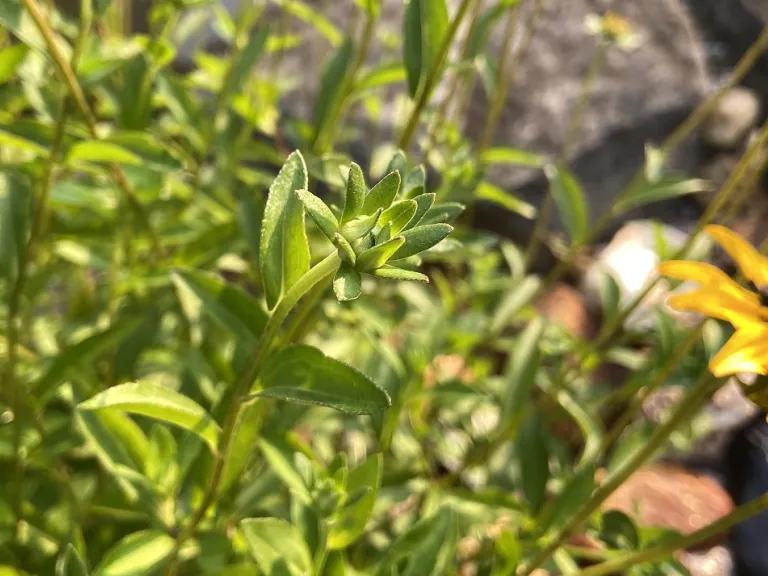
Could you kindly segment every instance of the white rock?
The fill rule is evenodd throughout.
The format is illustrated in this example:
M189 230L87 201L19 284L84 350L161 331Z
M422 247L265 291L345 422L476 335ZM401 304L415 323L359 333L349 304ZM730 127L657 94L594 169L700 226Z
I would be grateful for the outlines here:
M603 279L603 274L608 273L615 279L620 291L619 305L622 309L630 305L653 282L658 278L657 268L660 262L658 251L659 238L662 238L667 250L673 253L684 245L688 237L686 233L674 227L647 220L636 220L628 223L619 230L608 245L600 251L585 273L582 286L588 306L594 310L601 310L601 286ZM670 286L666 280L661 279L646 296L641 303L625 321L624 328L632 330L644 330L653 327L654 316L651 312L656 306L663 306L670 293ZM689 322L694 319L694 315L683 315L670 310L682 321ZM683 284L673 292L687 292L693 286Z
M758 96L751 90L742 87L738 87L730 90L724 94L703 126L702 136L707 143L714 147L728 150L736 148L744 141L748 133L757 123L760 112L760 102Z

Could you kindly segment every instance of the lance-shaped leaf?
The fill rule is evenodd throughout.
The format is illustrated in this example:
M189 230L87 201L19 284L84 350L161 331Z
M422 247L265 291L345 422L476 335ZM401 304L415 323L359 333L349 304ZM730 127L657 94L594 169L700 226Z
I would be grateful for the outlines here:
M382 211L380 207L372 215L358 218L349 222L342 226L340 232L347 240L351 242L369 233L375 226L378 221Z
M417 204L417 208L415 213L412 218L405 227L404 230L408 230L420 224L422 220L434 203L436 196L434 193L425 193L414 197L413 199Z
M383 228L389 224L391 225L390 236L395 236L406 227L406 226L413 218L418 208L418 203L414 200L406 200L395 203L384 211L378 221L378 225Z
M550 184L550 192L557 206L562 221L573 245L579 245L585 241L589 224L588 209L583 190L573 174L553 165L547 165L544 170Z
M358 268L364 271L374 270L384 265L392 256L405 242L405 237L399 236L380 244L379 244L365 251L358 258Z
M328 206L318 197L307 190L296 190L296 194L302 203L306 211L323 233L327 237L332 241L338 227L338 221Z
M423 193L426 183L426 170L424 165L419 165L407 173L403 181L401 191L403 198L410 199Z
M263 219L260 243L260 264L263 284L267 302L270 308L274 307L283 292L288 290L309 269L310 253L304 223L304 209L295 193L296 190L307 188L307 176L306 165L300 152L295 151L288 157L270 188Z
M241 528L250 553L259 566L261 574L279 574L277 566L281 564L288 570L287 574L309 574L312 563L310 551L301 534L296 527L282 519L274 518L255 518L242 520Z
M322 74L320 86L315 104L314 112L315 138L322 134L329 122L333 121L342 96L345 84L345 80L354 56L354 46L351 38L347 37L334 53L327 63Z
M175 540L166 533L155 530L146 530L132 533L123 538L107 552L101 562L96 568L94 573L99 576L120 575L133 576L133 575L154 573L158 568L170 555L174 548Z
M414 271L407 270L389 265L384 265L371 273L378 278L395 280L416 281L427 283L429 282L429 278L424 274Z
M216 452L220 430L219 426L203 408L191 399L165 386L147 382L136 382L123 384L109 388L77 406L80 410L118 409L127 412L146 416L178 426L199 436Z
M382 453L370 457L350 473L346 486L348 497L358 492L363 495L353 504L348 504L337 513L337 517L333 523L328 540L329 547L335 550L346 548L361 536L373 509L382 475Z
M402 233L401 236L405 238L405 242L396 253L392 255L392 260L403 259L420 253L434 246L450 234L454 227L447 224L432 224L417 227Z
M463 204L455 202L447 202L433 205L424 217L422 221L422 225L440 223L446 223L452 221L465 211L465 207Z
M408 164L406 156L403 150L398 149L393 156L390 161L385 171L388 174L396 171L402 174L406 174L408 170Z
M269 358L259 377L264 389L255 394L289 401L326 406L345 412L355 414L370 414L380 412L390 406L390 399L386 392L365 375L348 365L324 355L320 350L307 345L294 345L283 349Z
M361 295L361 275L351 264L343 263L337 271L333 281L333 289L338 301L348 301L356 299Z
M387 175L377 184L372 188L366 197L362 212L364 214L372 214L379 209L383 210L389 208L398 192L400 187L401 179L399 172L392 172Z
M350 166L349 175L346 190L344 210L342 215L341 222L343 224L357 217L361 213L365 200L367 189L362 169L356 163L352 162Z
M29 181L16 174L10 172L0 171L0 278L10 278L16 274L19 260L26 244L29 229L32 192Z
M334 236L334 243L339 250L339 254L343 261L353 266L356 264L356 253L352 245L340 234L336 233Z
M421 25L420 0L409 0L404 13L403 28L403 58L406 70L409 95L414 99L420 85L422 69L422 38Z

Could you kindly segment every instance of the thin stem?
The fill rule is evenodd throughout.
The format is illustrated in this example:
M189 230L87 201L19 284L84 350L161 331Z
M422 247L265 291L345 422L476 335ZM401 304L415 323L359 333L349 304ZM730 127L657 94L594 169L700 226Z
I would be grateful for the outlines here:
M687 549L710 540L714 537L725 533L733 527L746 520L768 509L768 493L739 507L726 516L699 530L687 535L681 535L670 538L660 545L636 552L620 558L612 559L597 565L586 568L574 576L601 576L622 573L629 568L644 563L657 561L672 555L675 551Z
M549 538L548 542L530 562L523 565L518 571L518 575L527 576L534 570L542 566L565 541L576 528L583 524L616 489L635 471L657 452L668 439L670 435L696 411L714 388L714 384L720 385L721 380L714 378L709 373L705 373L681 401L669 419L656 429L648 442L618 466L614 471L594 493L585 505Z
M85 120L91 134L96 139L100 138L96 118L87 100L73 68L63 55L56 41L54 32L35 0L22 0L23 3L44 39L49 53L54 61L57 70L62 77L75 101L78 109ZM136 213L149 235L153 250L154 257L158 259L162 257L162 249L160 240L152 225L148 215L119 165L111 163L110 168L114 179Z
M399 142L399 148L403 150L407 149L418 125L424 109L430 99L439 78L440 72L459 27L467 12L472 0L463 0L455 17L446 33L437 56L432 64L421 92L411 113Z
M740 161L716 197L709 205L699 220L694 231L690 234L685 244L673 255L673 259L684 258L693 245L703 229L724 206L739 188L745 177L753 173L754 160L761 152L768 140L768 122L766 122L755 140ZM604 326L594 345L598 349L605 345L611 340L627 318L634 312L660 280L658 276L645 287L641 293L636 296L631 304L620 311L612 321ZM747 193L740 195L738 205L745 201L752 189L747 187ZM739 208L735 202L731 209Z
M604 41L600 41L595 54L590 63L584 79L576 106L571 117L557 162L558 165L567 163L572 146L577 136L592 93L596 82L600 76L606 62L609 44ZM544 230L548 227L554 202L551 192L547 189L525 255L526 268L530 267L535 260Z
M499 118L506 102L509 88L508 75L511 69L508 60L511 54L510 48L515 36L515 31L521 18L522 10L520 6L516 6L507 15L503 32L503 37L498 66L498 71L495 88L480 140L477 149L477 155L481 156L491 143L497 130Z
M318 134L313 147L316 154L320 154L332 148L334 138L339 120L349 103L349 99L354 90L357 76L367 57L370 45L375 33L376 13L372 10L366 10L366 18L360 41L356 58L350 70L345 76L344 83L337 106L332 112L332 119L325 124L322 131Z
M766 26L759 37L750 47L735 67L727 81L720 87L718 91L706 100L683 121L664 142L661 148L666 155L680 145L712 111L722 96L731 88L739 83L754 66L757 61L768 46L768 26ZM568 258L559 262L542 283L537 294L541 294L550 287L567 272L573 264L578 252L572 252ZM589 243L601 233L611 222L614 216L613 212L609 210L602 215L591 229L585 244ZM640 168L633 179L619 196L620 199L642 182L644 178L644 169Z
M319 283L334 275L341 262L338 252L334 252L313 267L299 279L297 283L286 292L274 309L257 343L253 353L235 386L233 398L225 417L213 471L201 504L195 512L192 518L178 537L172 559L166 572L167 576L175 575L178 568L178 552L183 543L191 537L215 500L227 460L236 425L244 400L260 371L286 318L299 301Z

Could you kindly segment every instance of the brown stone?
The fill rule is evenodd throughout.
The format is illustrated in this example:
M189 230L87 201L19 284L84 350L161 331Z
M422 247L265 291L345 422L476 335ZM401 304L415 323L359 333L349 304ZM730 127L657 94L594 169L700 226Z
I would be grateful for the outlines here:
M538 312L573 336L584 339L591 338L594 334L594 320L587 308L583 294L574 288L564 283L557 283L549 290L538 297L534 304Z
M615 492L606 501L602 506L603 510L617 509L633 517L640 525L669 528L684 534L689 534L706 526L728 514L733 508L733 502L725 490L712 478L691 472L679 467L661 464L653 464L644 467L637 471ZM707 547L714 542L706 542Z

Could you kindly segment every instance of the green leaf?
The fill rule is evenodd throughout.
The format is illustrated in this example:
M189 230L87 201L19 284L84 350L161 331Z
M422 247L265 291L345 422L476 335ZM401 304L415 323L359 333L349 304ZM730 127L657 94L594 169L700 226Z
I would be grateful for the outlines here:
M424 274L417 272L403 269L389 265L385 265L371 272L373 275L379 278L386 279L412 281L417 281L425 283L429 283L429 278Z
M44 39L37 26L27 10L25 10L22 3L15 0L0 0L0 24L11 32L25 44L36 50L41 55L48 57L48 50ZM71 48L63 40L59 35L54 32L54 41L61 51L65 59L69 60L71 56Z
M500 576L503 574L514 574L521 560L521 546L515 534L509 529L504 529L499 536L496 542L496 550L499 556L503 559L503 563L496 564L494 568L493 576Z
M453 229L453 227L447 224L432 224L421 226L402 232L401 236L405 238L405 242L398 251L393 254L391 260L403 259L420 253L434 246L448 236Z
M242 234L247 242L248 248L254 261L258 261L260 254L260 248L261 226L263 218L266 201L265 197L248 195L242 198L239 215L239 222Z
M505 328L516 315L526 306L527 306L536 295L541 285L540 279L535 276L527 276L514 285L510 291L504 296L494 312L491 322L490 328L491 332L498 333Z
M665 176L655 182L644 181L629 190L625 197L618 199L613 205L613 213L619 215L638 207L673 198L686 195L710 191L712 187L708 181L700 179L690 179L674 176Z
M332 242L339 225L338 221L328 206L317 196L306 190L297 190L296 195L302 203L306 211L327 238L328 237Z
M621 549L637 549L640 544L640 535L637 527L631 518L624 513L618 510L608 510L602 515L601 524L600 539L609 544L612 548Z
M545 172L550 184L550 191L572 244L578 246L586 240L589 225L587 207L583 190L574 176L569 172L548 164L545 168Z
M142 131L146 129L150 123L151 109L153 68L148 52L138 54L127 63L123 70L123 86L119 93L118 125L120 129Z
M546 159L538 154L517 148L505 147L499 147L486 150L481 156L481 161L487 165L498 164L508 164L533 168L540 168L544 167L546 163Z
M287 521L277 518L249 518L241 521L240 526L251 555L257 562L261 571L265 574L273 574L273 566L282 560L286 563L292 574L300 575L309 574L312 566L311 554L298 529Z
M144 474L165 494L169 493L177 479L179 471L177 461L177 446L174 437L166 427L155 423L151 428L148 451L144 463Z
M384 210L389 208L398 192L400 187L401 180L399 172L391 172L372 188L366 197L362 212L367 215L375 213L379 209Z
M344 211L340 222L344 224L359 216L362 210L365 200L367 189L362 169L356 163L352 162L350 166L349 175L346 189Z
M360 78L357 82L354 89L355 96L360 96L366 92L385 86L402 82L407 80L407 75L406 70L401 62L390 62L378 66L369 71Z
M403 200L392 205L382 213L378 221L378 226L383 228L389 224L391 227L389 232L390 236L395 236L407 226L413 219L418 208L418 203L414 200Z
M178 426L199 436L208 444L214 453L217 451L220 427L201 406L189 398L165 386L147 382L137 382L117 385L102 392L77 406L81 410L116 409L149 417Z
M261 437L258 442L262 454L272 470L289 489L294 497L307 504L311 502L311 496L302 477L296 469L292 454L285 442L272 443Z
M466 51L466 56L468 60L472 60L484 51L488 41L493 31L493 27L504 13L510 8L518 4L518 0L502 0L488 9L479 17L475 25L471 30Z
M288 157L270 188L263 219L260 243L260 265L267 302L270 309L274 307L282 294L293 286L302 275L309 270L310 253L304 223L304 210L294 191L308 188L306 166L300 151L295 151Z
M411 98L415 98L421 82L422 68L422 33L420 0L408 0L404 13L403 30L403 60L405 67L409 94Z
M435 576L456 572L447 568L453 560L455 555L457 525L456 513L448 507L443 507L430 517L424 518L411 527L409 531L399 537L390 548L384 562L380 565L377 575L382 576L392 574L392 567L407 558L407 564L402 576Z
M407 174L408 170L408 164L406 156L403 150L398 149L393 156L390 161L385 171L386 174L397 171L401 174Z
M56 570L56 576L88 576L88 569L75 548L72 544L68 544L57 565Z
M295 345L286 348L271 356L263 368L260 378L263 388L257 395L270 397L290 401L331 407L344 412L355 414L370 414L379 412L391 406L389 396L364 374L341 362L325 355L318 349L303 345Z
M347 570L344 552L336 550L329 553L323 570L322 576L347 576Z
M485 180L479 183L475 191L475 197L478 199L489 201L502 207L527 219L533 219L537 213L536 207L518 198L512 194Z
M434 203L436 196L434 193L425 193L414 197L413 199L417 204L417 209L414 215L404 229L404 230L408 230L421 223L421 221Z
M595 467L591 465L584 468L573 476L560 493L548 506L541 524L545 530L554 526L559 526L576 513L589 499L595 486Z
M92 335L72 346L61 351L56 357L48 369L32 387L31 395L42 405L56 391L58 387L72 377L76 369L83 365L93 364L100 356L115 347L136 329L145 319L141 317L132 317L123 320L103 331Z
M175 540L165 533L154 530L147 530L132 533L123 538L108 551L94 572L94 576L143 576L154 571L169 557L175 546Z
M403 181L401 189L401 193L404 199L410 199L422 193L426 185L426 170L423 163L407 173Z
M357 257L354 249L350 243L339 233L335 233L334 238L334 244L338 247L340 256L345 263L355 267Z
M363 533L374 506L383 471L383 455L379 453L370 457L350 473L347 482L346 491L349 496L365 489L364 495L352 505L343 507L337 514L333 522L328 539L328 546L334 550L344 549L357 540Z
M504 421L518 416L526 405L531 401L531 393L535 385L536 376L540 367L540 354L539 344L545 328L545 322L541 317L537 317L529 323L521 334L516 340L510 354L504 377L506 391L503 399L502 410Z
M376 225L383 210L380 208L369 216L359 217L344 224L341 228L340 232L349 242L353 242L355 240L368 234Z
M549 454L543 424L538 414L534 413L523 424L517 438L517 448L521 489L529 505L531 512L535 514L541 509L545 499L547 482L549 478Z
M228 283L216 274L188 269L173 272L173 281L176 285L180 300L184 300L186 305L196 307L233 333L238 341L247 347L253 347L262 332L267 320L267 315L257 300L239 287Z
M419 0L421 12L421 25L423 76L434 66L438 59L441 51L443 42L450 26L450 20L448 11L445 0Z
M315 140L323 132L327 124L336 118L336 111L340 105L346 77L354 55L354 45L351 38L347 37L344 41L335 51L325 66L321 77L319 89L315 103L313 118L315 129Z
M424 217L422 221L422 225L441 223L446 223L452 221L464 212L465 208L463 204L456 202L447 202L433 205Z
M0 50L0 84L7 82L14 77L18 68L24 60L29 50L27 44L17 44Z
M169 149L167 145L161 143L149 133L122 131L111 134L108 138L96 142L103 144L117 145L122 149L137 156L140 160L143 167L164 171L179 171L183 167L180 161Z
M0 170L0 278L11 279L15 277L18 271L18 264L27 243L31 216L30 212L32 196L32 192L28 179L13 173Z
M319 11L312 8L307 3L296 0L276 0L276 4L280 6L288 13L302 20L313 27L330 42L331 46L338 46L342 41L343 35L333 23Z
M337 300L341 302L355 300L361 295L361 283L362 281L360 273L351 265L345 262L339 268L333 280L333 289L336 296Z
M392 256L405 242L405 237L399 236L381 244L376 245L359 255L358 260L358 266L361 270L366 271L374 270L384 265Z
M233 67L228 85L224 88L224 93L230 96L241 92L244 84L254 67L262 55L269 33L268 28L253 28L250 33L247 43L240 53Z
M81 162L113 163L140 166L142 165L142 159L137 155L116 144L105 142L98 140L87 140L76 143L71 147L67 156L67 164L74 166Z

